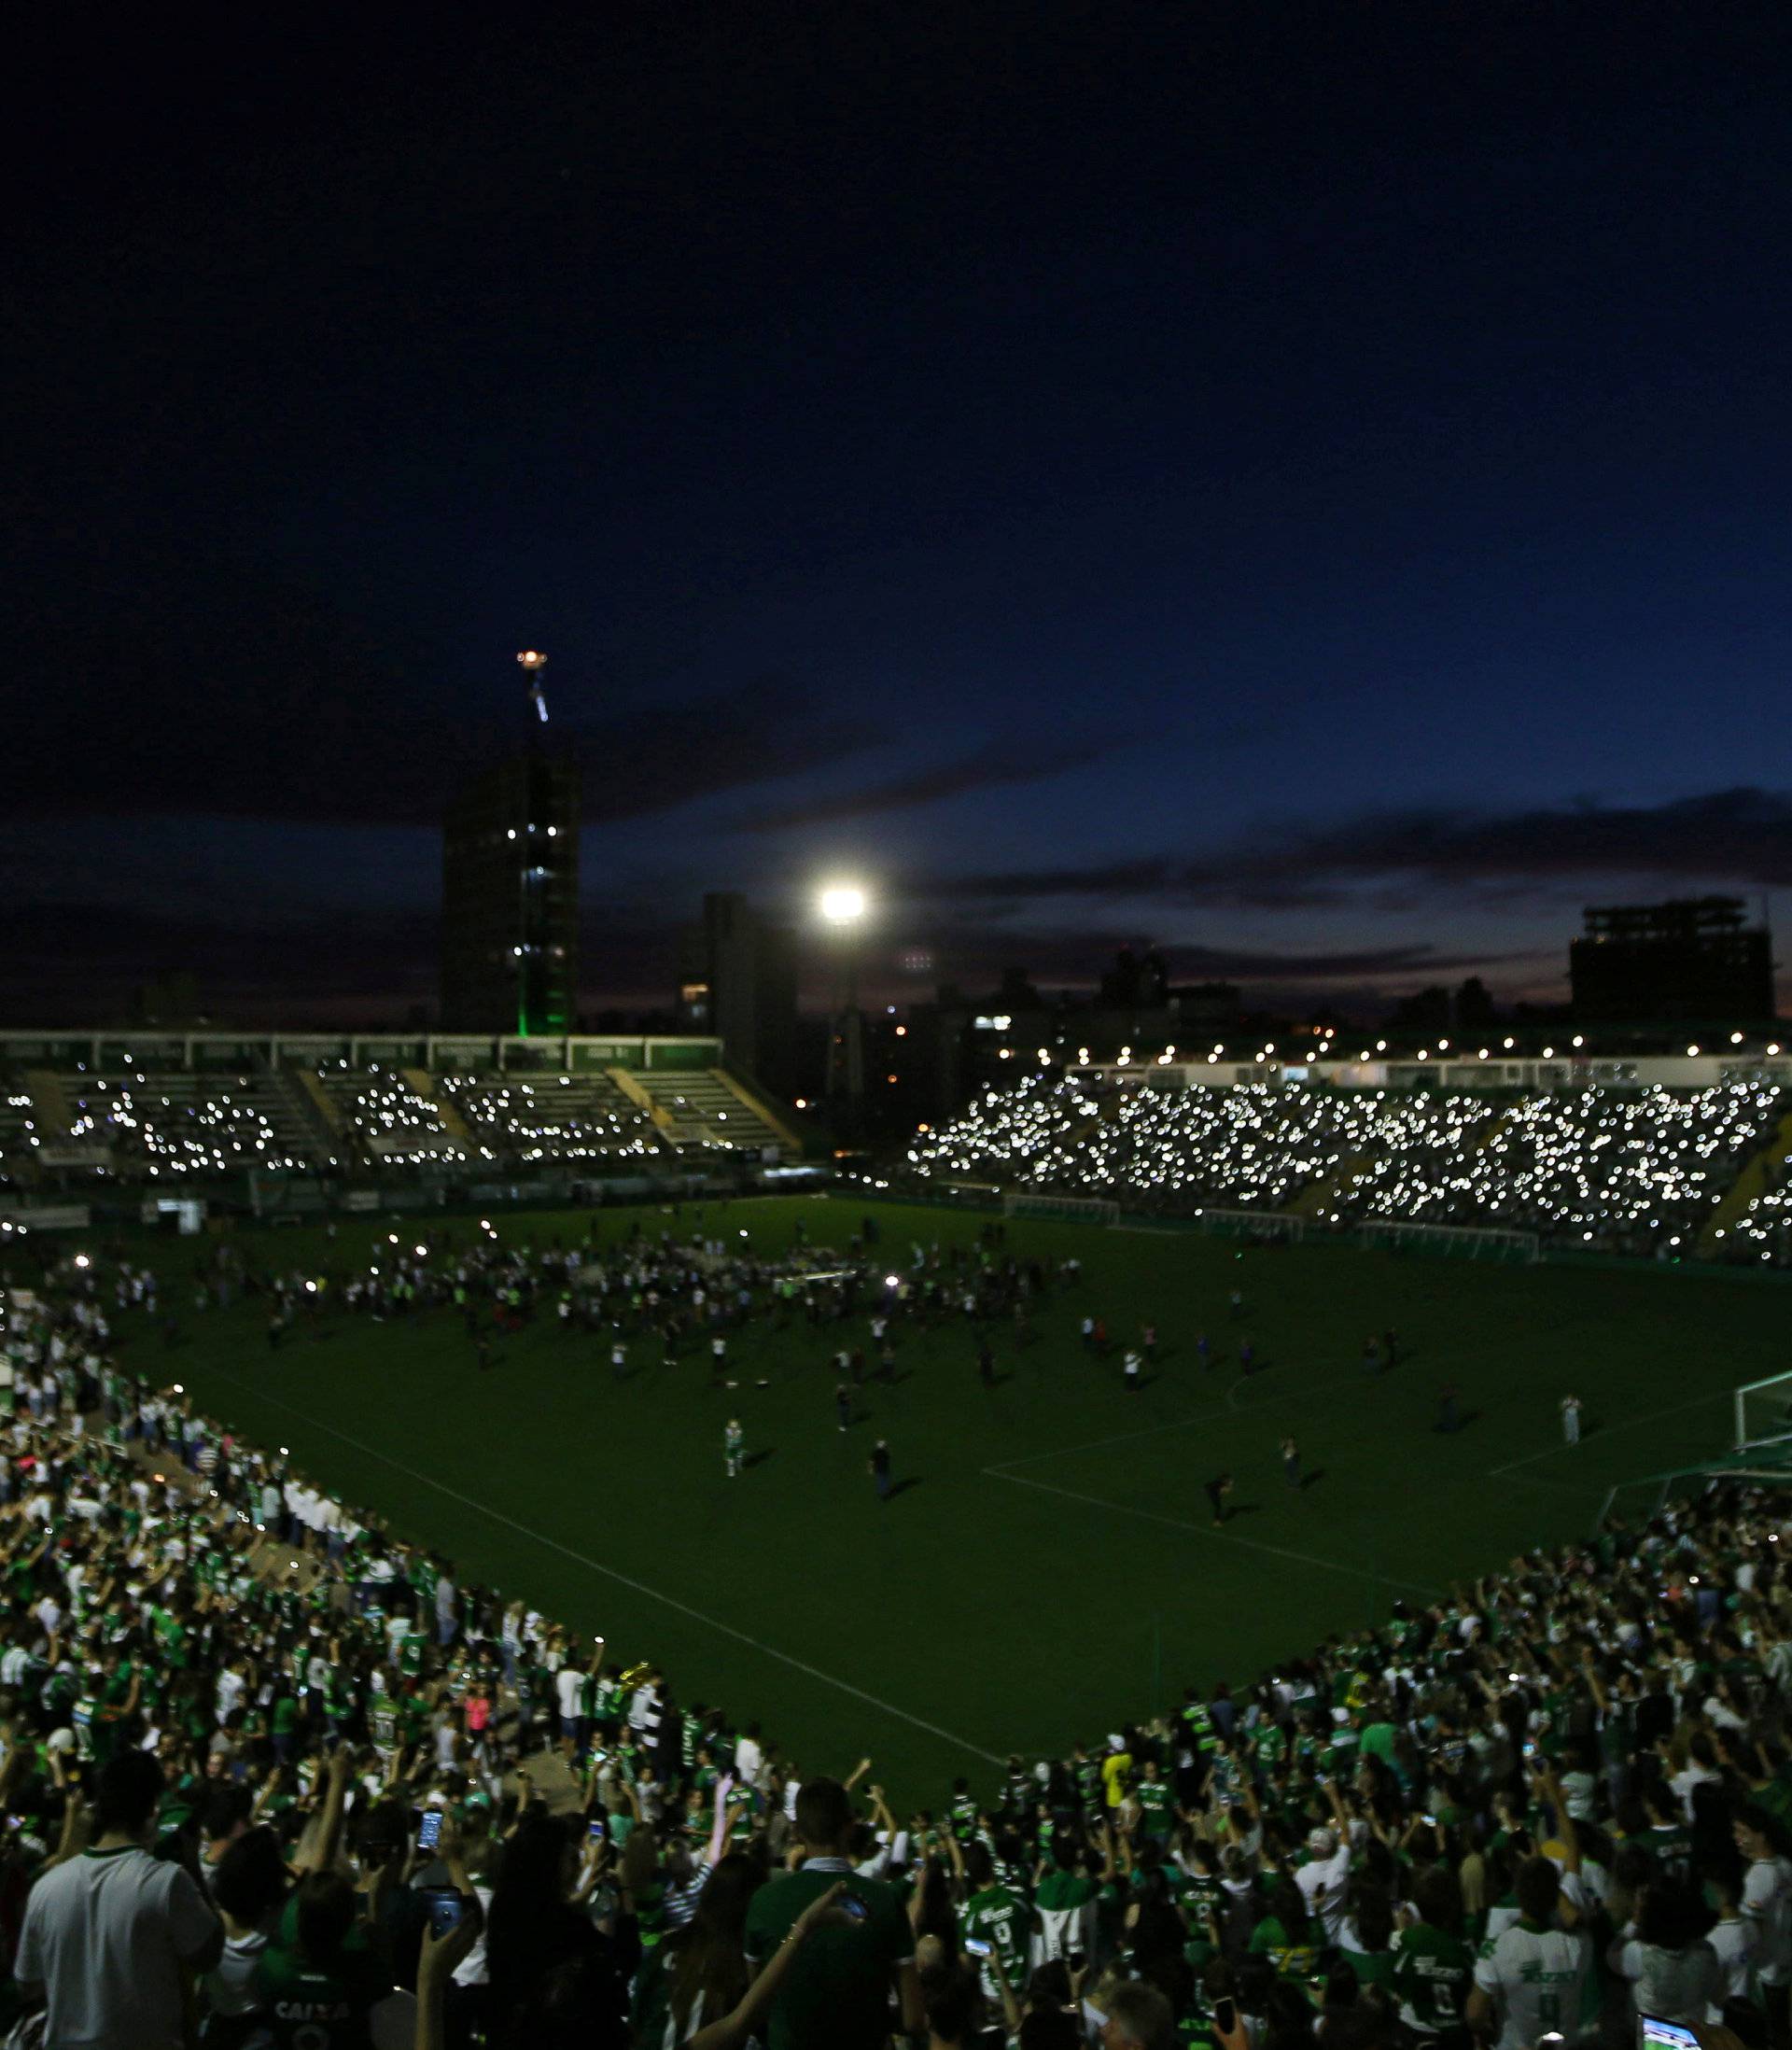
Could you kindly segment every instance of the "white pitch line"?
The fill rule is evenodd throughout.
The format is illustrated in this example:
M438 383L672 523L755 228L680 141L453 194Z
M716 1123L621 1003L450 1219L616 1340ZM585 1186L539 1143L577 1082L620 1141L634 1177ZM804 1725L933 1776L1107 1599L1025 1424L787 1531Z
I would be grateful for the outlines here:
M382 1463L604 1577L756 1650L769 1658L998 1766L1006 1762L1002 1757L988 1752L960 1735L911 1714L857 1686L824 1672L622 1572L609 1566L340 1430L221 1369L214 1369L220 1377Z
M1609 1436L1724 1398L1729 1391L1714 1389L1678 1404L1640 1415L1601 1430L1586 1442L1597 1443ZM1517 1468L1551 1456L1571 1454L1581 1448L1559 1441L1490 1470L1489 1478L1500 1477L1514 1472ZM1559 1484L1595 1486L1595 1481Z
M1288 1548L1283 1548L1219 1529L1211 1528L1033 1480L990 1467L986 1474L1115 1513L1131 1516L1311 1566L1430 1596L1441 1592L1434 1586L1408 1582Z

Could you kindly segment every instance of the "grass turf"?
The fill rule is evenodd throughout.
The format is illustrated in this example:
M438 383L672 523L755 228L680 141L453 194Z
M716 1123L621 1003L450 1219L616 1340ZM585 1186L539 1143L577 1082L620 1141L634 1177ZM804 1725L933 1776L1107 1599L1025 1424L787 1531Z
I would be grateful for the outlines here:
M338 1313L269 1355L259 1305L192 1314L178 1285L179 1343L126 1318L123 1355L343 1495L579 1630L604 1634L615 1656L663 1662L680 1701L724 1702L740 1720L756 1718L805 1772L844 1771L863 1752L898 1803L934 1805L959 1773L987 1784L1001 1756L1060 1749L1167 1705L1185 1682L1235 1681L1533 1546L1588 1533L1608 1488L1725 1447L1732 1386L1780 1370L1783 1299L1775 1288L1652 1270L1481 1267L1327 1245L1242 1249L1222 1241L1011 1220L1010 1250L1080 1256L1084 1278L1051 1299L1026 1347L997 1327L998 1385L979 1385L973 1337L960 1323L902 1340L897 1384L869 1386L853 1429L837 1430L831 1356L839 1330L753 1328L730 1341L737 1392L715 1391L696 1345L671 1369L641 1362L615 1383L605 1342L563 1333L550 1315L497 1346L500 1365L483 1374L453 1312L384 1324ZM793 1198L685 1206L679 1229L786 1245L801 1217L813 1243L845 1244L868 1205ZM356 1217L328 1247L320 1228L244 1232L251 1265L346 1270L389 1225ZM637 1218L653 1233L671 1221L654 1209L497 1218L506 1243L619 1239ZM983 1218L880 1203L881 1260L904 1271L912 1240L974 1239ZM1146 1319L1158 1326L1161 1360L1139 1393L1123 1391L1119 1351ZM900 1492L880 1505L865 1464L876 1436L889 1440ZM723 1475L721 1426L738 1412L753 1464L739 1481ZM1201 1485L1225 1467L1236 1474L1232 1519L1216 1532ZM1395 1327L1401 1362L1377 1377L1363 1366L1364 1339ZM1586 1401L1586 1441L1563 1447L1557 1401L1571 1389ZM1112 1355L1092 1361L1077 1337L1085 1309L1106 1317ZM154 1264L176 1280L193 1262L195 1242L156 1242ZM1443 1385L1454 1383L1466 1423L1450 1437L1435 1429ZM1285 1484L1278 1444L1297 1435L1309 1484ZM1243 1337L1255 1346L1256 1371L1237 1370Z

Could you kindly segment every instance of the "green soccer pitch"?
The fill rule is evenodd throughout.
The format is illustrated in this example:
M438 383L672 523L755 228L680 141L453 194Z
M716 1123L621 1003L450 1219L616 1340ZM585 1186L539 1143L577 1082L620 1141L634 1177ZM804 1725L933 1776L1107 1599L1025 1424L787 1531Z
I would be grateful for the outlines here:
M1726 1448L1732 1386L1783 1369L1784 1296L1774 1287L1663 1271L1484 1266L1323 1245L1242 1249L1219 1240L1010 1220L1010 1251L1079 1257L1083 1279L1048 1299L1028 1345L994 1327L999 1384L982 1387L964 1323L902 1337L897 1383L867 1385L854 1428L837 1429L831 1355L842 1327L753 1328L730 1340L735 1393L712 1390L702 1346L665 1369L638 1343L627 1380L612 1381L607 1342L563 1332L551 1313L495 1347L499 1365L483 1374L453 1311L382 1324L338 1313L269 1354L259 1304L197 1313L177 1285L178 1345L127 1317L123 1358L156 1383L182 1382L204 1408L340 1494L582 1633L602 1633L616 1658L662 1663L681 1705L700 1700L758 1720L804 1772L846 1771L864 1753L896 1803L934 1806L959 1773L986 1785L1005 1755L1063 1749L1168 1706L1187 1681L1235 1683L1533 1546L1589 1533L1609 1487ZM881 1224L880 1263L904 1272L913 1241L975 1240L983 1217L848 1198L686 1203L677 1229L786 1246L801 1218L813 1244L845 1243L869 1211ZM244 1232L251 1265L348 1271L389 1224L356 1216L328 1249L320 1228ZM505 1243L619 1239L637 1218L654 1235L673 1220L652 1208L497 1218ZM1120 1352L1147 1320L1158 1327L1160 1362L1138 1393L1122 1387ZM730 1414L743 1419L750 1465L740 1480L725 1478L721 1432ZM880 1504L866 1466L875 1438L889 1439L899 1492ZM1202 1484L1225 1468L1236 1476L1230 1521L1215 1531ZM1365 1371L1364 1341L1394 1327L1401 1351L1392 1372ZM1564 1447L1557 1404L1570 1391L1585 1400L1585 1441ZM172 1278L191 1266L193 1243L155 1241L152 1258ZM1078 1338L1085 1311L1105 1317L1112 1352L1094 1361ZM1288 1486L1278 1449L1295 1434L1309 1484ZM1445 1383L1458 1388L1463 1428L1436 1430ZM1237 1353L1248 1337L1258 1367L1241 1379Z

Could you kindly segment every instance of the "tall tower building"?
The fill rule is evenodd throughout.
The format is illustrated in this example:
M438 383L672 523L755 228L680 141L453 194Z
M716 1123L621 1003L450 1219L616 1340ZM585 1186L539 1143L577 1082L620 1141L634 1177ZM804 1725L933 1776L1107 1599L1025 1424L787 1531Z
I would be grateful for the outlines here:
M722 1040L727 1060L774 1092L789 1096L795 1085L795 1040L797 996L795 941L790 930L757 914L739 892L715 892L705 895L701 921L681 934L679 1012L681 1029L715 1033Z
M571 1032L576 1018L580 779L576 763L534 751L484 772L463 788L449 806L443 831L443 900L441 1006L443 1030L530 1036Z

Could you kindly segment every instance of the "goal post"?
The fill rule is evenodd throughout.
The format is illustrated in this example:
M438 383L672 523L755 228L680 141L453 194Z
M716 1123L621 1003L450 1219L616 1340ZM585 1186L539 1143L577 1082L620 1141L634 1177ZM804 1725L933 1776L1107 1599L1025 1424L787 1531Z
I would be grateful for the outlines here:
M1204 1206L1195 1214L1195 1222L1201 1230L1220 1236L1245 1237L1263 1242L1301 1242L1307 1237L1308 1219L1291 1213Z
M1118 1224L1122 1207L1116 1201L1053 1196L1022 1191L1011 1191L1003 1196L1002 1206L1004 1216L1083 1222L1110 1226Z
M1513 1229L1465 1226L1450 1226L1386 1219L1364 1219L1358 1226L1358 1243L1363 1245L1422 1251L1531 1264L1541 1258L1541 1242L1538 1233Z
M1737 1386L1734 1392L1734 1449L1739 1452L1775 1448L1782 1455L1792 1457L1792 1372L1785 1372Z

